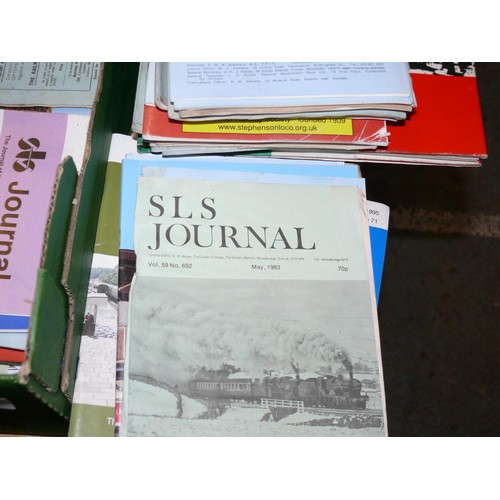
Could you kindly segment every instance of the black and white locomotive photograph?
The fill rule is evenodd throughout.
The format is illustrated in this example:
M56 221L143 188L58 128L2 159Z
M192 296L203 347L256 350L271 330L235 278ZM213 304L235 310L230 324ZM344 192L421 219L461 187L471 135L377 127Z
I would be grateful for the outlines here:
M368 293L365 282L341 281L202 279L174 278L166 281L156 277L136 276L129 319L128 375L124 416L127 436L385 436L383 408L383 388L380 380L378 347L373 336L372 312L364 295Z

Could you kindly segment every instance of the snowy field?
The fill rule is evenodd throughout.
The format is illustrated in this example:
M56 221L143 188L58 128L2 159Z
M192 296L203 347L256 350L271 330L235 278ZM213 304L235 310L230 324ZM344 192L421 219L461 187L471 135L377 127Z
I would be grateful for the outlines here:
M265 422L253 421L247 417L239 419L229 419L197 420L157 417L132 417L131 422L136 432L129 434L147 437L152 436L177 437L301 437L360 437L383 436L383 431L375 428L355 429L350 429L338 427L322 427L285 425L284 420L277 422Z
M138 381L130 380L130 394L136 408L129 408L128 425L128 436L203 437L321 437L345 437L350 436L363 437L384 435L384 430L379 428L350 429L346 427L304 425L305 423L325 418L306 412L293 414L276 422L262 420L269 417L269 410L236 406L229 408L218 418L202 418L207 410L206 405L182 395L182 418L177 418L179 408L176 396L170 391Z

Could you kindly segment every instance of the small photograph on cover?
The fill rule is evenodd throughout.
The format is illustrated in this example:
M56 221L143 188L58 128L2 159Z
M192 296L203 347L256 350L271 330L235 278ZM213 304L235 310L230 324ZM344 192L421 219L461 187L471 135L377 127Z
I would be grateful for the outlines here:
M474 77L476 76L475 69L475 62L409 62L411 73L419 73L452 76L459 76Z
M337 281L162 278L137 276L131 294L129 324L129 347L127 351L126 436L385 436L383 391L368 289L366 281Z
M105 417L101 421L97 415L95 421L82 419L75 416L79 421L75 423L80 431L84 430L86 425L92 426L92 433L98 429L99 435L112 435L114 429L112 423L106 419L113 417L115 402L115 378L117 334L117 309L118 257L95 253L93 258L87 297L79 356L79 362L73 400L73 411L76 416L82 410L80 406L85 406L85 412L88 417L95 410L96 415L105 413L104 408L109 408Z

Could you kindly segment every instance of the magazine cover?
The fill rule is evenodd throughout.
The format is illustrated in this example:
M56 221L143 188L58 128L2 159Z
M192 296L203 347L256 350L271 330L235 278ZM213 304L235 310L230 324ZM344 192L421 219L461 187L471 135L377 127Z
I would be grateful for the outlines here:
M18 107L89 107L93 105L98 86L99 78L101 71L101 65L97 62L0 62L0 105Z
M411 116L405 122L388 124L390 139L387 148L382 148L380 154L396 155L398 161L420 161L425 163L434 162L435 164L456 166L480 166L482 160L487 159L487 148L474 63L411 63L411 77L418 104Z
M0 109L0 306L0 363L21 363L24 359L32 306L35 294L37 276L43 254L46 227L60 162L67 156L72 156L77 168L82 168L89 116Z
M118 323L116 389L115 435L121 435L121 424L125 352L125 342L128 320L128 311L130 284L136 269L136 255L134 250L133 229L137 190L137 178L142 175L145 168L162 167L167 168L170 172L174 169L194 170L204 173L217 169L220 175L222 170L234 176L238 174L245 175L249 173L272 174L286 174L287 179L291 176L301 177L306 176L344 177L353 180L359 180L359 167L355 165L348 165L330 162L283 160L264 158L222 157L204 157L171 159L163 158L157 158L153 155L129 155L122 163L122 176L120 210L119 282L118 297ZM218 180L228 180L219 176Z
M139 181L135 226L137 269L130 294L128 330L126 341L124 399L122 410L121 436L386 436L383 387L365 200L361 191L353 187L264 184L140 177ZM274 200L272 213L262 200Z

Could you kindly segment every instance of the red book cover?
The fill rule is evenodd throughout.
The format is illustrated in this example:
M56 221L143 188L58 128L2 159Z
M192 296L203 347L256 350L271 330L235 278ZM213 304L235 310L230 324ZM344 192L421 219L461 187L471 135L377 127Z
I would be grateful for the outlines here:
M0 348L0 359L5 363L23 363L25 354L24 350L19 350L1 347Z
M404 122L388 123L387 128L390 134L388 147L379 149L391 153L412 154L470 156L485 159L487 154L482 115L476 77L472 76L459 76L423 73L411 73L413 88L416 97L417 107L407 118Z
M328 145L341 144L360 144L378 146L387 145L387 128L384 120L368 119L333 118L298 119L274 119L255 121L228 121L206 122L196 124L170 120L167 111L161 110L153 105L145 104L144 109L142 137L146 140L151 141L187 141L228 143L270 143L286 142Z

